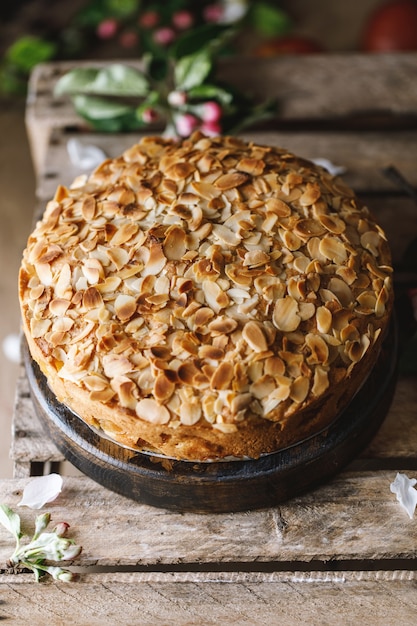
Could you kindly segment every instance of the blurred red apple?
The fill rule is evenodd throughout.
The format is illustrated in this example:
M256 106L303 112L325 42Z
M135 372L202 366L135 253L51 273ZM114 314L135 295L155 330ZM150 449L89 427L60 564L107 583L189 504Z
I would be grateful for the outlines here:
M373 52L408 51L417 50L417 2L410 0L391 0L378 7L372 12L365 25L363 32L361 46L364 51Z

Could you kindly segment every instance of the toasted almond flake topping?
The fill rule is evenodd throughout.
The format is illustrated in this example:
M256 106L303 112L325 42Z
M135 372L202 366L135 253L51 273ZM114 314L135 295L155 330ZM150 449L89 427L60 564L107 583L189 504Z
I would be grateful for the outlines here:
M187 250L186 245L186 233L181 227L177 226L172 226L167 232L164 242L163 246L163 250L165 257L169 260L180 260L183 256Z
M32 318L30 322L30 326L31 332L33 338L40 338L44 336L51 326L51 320L47 319L39 319Z
M307 183L306 189L299 199L300 204L303 206L309 206L316 202L321 196L321 191L319 185L315 183Z
M392 303L392 271L384 233L346 185L283 150L252 145L230 138L207 138L197 135L178 143L148 136L119 158L106 160L90 177L82 177L69 189L60 187L30 239L22 264L21 287L24 315L32 335L45 354L52 353L60 378L85 388L93 401L122 406L124 415L177 430L203 421L226 436L237 431L249 415L285 423L293 412L315 400L347 376L381 335ZM109 433L121 432L125 427L105 420Z
M241 172L245 172L252 175L257 176L261 174L264 170L265 166L265 162L261 159L251 158L246 157L237 162L236 169Z
M329 349L326 343L322 337L313 333L309 333L306 337L306 345L312 353L307 358L307 362L310 364L324 364L327 362L329 355Z
M314 377L312 389L312 392L315 397L319 397L328 389L329 385L328 374L327 370L322 367L316 366L314 373Z
M272 197L266 200L265 205L268 211L277 215L280 217L287 217L291 215L291 209L289 205L285 202L278 198Z
M162 247L159 243L150 243L150 253L149 257L142 274L144 276L154 275L158 275L162 270L166 264L167 260L163 252Z
M319 332L327 334L331 330L332 324L332 313L328 308L324 306L319 306L317 310L316 316L317 328Z
M378 257L379 255L379 248L381 244L381 237L378 232L374 231L367 231L361 235L360 241L362 246L373 254L373 256Z
M107 354L102 357L103 366L105 375L109 378L114 378L117 376L121 376L131 371L133 366L132 365L128 358L122 355L112 354Z
M154 399L146 398L139 401L136 406L136 413L139 418L151 423L158 424L165 424L169 422L170 418L170 414L167 408L162 405L158 404Z
M166 403L171 397L174 392L175 388L175 384L166 377L165 373L162 373L156 377L154 388L154 395L156 399L159 403Z
M276 301L273 313L273 324L280 330L286 332L291 332L296 330L300 323L301 319L298 313L298 304L296 300L289 296L282 298L280 298Z
M49 286L53 283L53 278L52 274L51 267L48 263L35 263L35 270L38 277L41 282L45 286Z
M217 283L213 281L208 280L204 280L202 284L203 293L207 304L215 313L219 313L221 309L226 307L229 303L229 299L226 293L224 293Z
M83 294L82 302L82 306L87 309L93 309L98 307L102 305L103 301L102 297L99 291L94 287L89 287Z
M233 377L234 371L233 366L231 363L224 361L217 368L214 372L212 376L210 381L210 385L211 389L228 389L231 383Z
M197 423L200 419L202 415L202 410L200 405L196 402L185 402L180 405L180 419L181 423L190 426Z
M52 300L51 300L49 304L49 309L52 314L56 316L60 316L65 315L70 305L70 301L65 299L56 298Z
M88 222L92 221L94 219L96 212L96 199L92 196L88 196L83 200L81 210L82 215L84 219Z
M347 252L346 248L341 241L334 237L330 236L326 236L320 241L319 248L321 254L328 259L339 265L345 263L347 259Z
M219 189L223 191L233 189L238 187L247 181L249 177L246 173L239 172L225 174L219 177L215 180L214 185Z
M261 250L253 250L246 253L243 260L243 265L250 267L258 267L264 265L269 261L270 257L267 253Z
M260 326L254 321L249 321L251 322L246 323L242 331L242 336L249 346L256 352L266 352L268 348L267 342L264 334Z
M136 299L132 296L120 294L115 300L115 311L118 318L122 321L126 321L130 319L135 312L137 306Z

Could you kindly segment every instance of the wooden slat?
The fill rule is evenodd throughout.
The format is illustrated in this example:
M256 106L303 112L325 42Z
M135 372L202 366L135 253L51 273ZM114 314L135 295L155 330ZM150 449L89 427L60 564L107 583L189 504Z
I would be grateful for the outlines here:
M361 569L366 569L366 560L372 560L375 569L383 569L387 559L415 558L417 553L417 525L397 503L395 495L390 492L390 483L395 479L396 470L383 472L346 472L323 486L277 507L246 513L200 515L189 513L185 515L140 504L113 493L84 477L65 477L62 494L44 509L50 511L54 523L63 520L70 523L74 539L84 547L77 563L81 566L112 566L165 565L167 571L175 564L195 563L205 567L209 564L220 563L239 570L239 563L262 564L269 563L271 569L281 569L273 563L285 564L288 569L300 570L300 563L360 561ZM0 484L1 501L15 509L27 480L2 480ZM11 537L1 526L0 531L0 562L4 563L10 555ZM33 523L34 512L23 508L18 510L27 529Z
M417 90L415 78L417 67L417 53L405 53L400 55L326 54L286 56L276 59L262 59L228 60L222 63L219 78L260 99L275 98L278 103L278 118L281 124L287 122L338 120L345 117L362 116L374 118L383 115L415 119L417 107ZM37 65L30 79L26 118L29 138L36 170L40 172L47 153L47 145L52 129L70 126L86 126L75 113L68 98L54 98L53 93L54 85L59 77L74 66L74 62L57 62ZM103 62L87 61L76 66L102 66ZM141 61L132 62L131 66L142 67Z
M406 626L415 624L415 573L367 572L361 573L341 572L336 575L279 573L265 575L241 573L210 575L212 576L129 573L86 575L80 583L72 584L55 583L34 585L29 576L0 576L1 607L0 616L22 624L28 622L28 615L32 624L66 624L70 622L72 626L99 626L109 624L152 626L156 624L217 626L221 624L237 624L241 626L263 626L267 624L284 624L288 626L298 626L302 624L342 624L349 626L360 624L399 624Z
M219 78L258 98L266 99L277 98L279 103L279 118L285 120L330 119L360 113L392 112L398 115L414 115L417 107L417 87L415 79L417 68L417 53L373 55L365 54L344 54L288 55L275 59L262 59L250 58L225 60L219 67ZM30 121L44 122L55 127L76 124L79 120L67 98L53 98L53 90L58 78L74 66L75 62L55 62L36 66L29 81L28 116ZM76 62L76 67L101 67L109 62L92 61ZM122 61L134 67L142 68L143 64L139 61Z
M62 454L58 451L53 443L47 438L35 413L34 407L30 398L28 382L22 365L17 382L16 397L12 425L12 438L10 454L11 458L15 464L19 464L20 472L27 476L26 471L30 471L30 463L60 462L64 460Z

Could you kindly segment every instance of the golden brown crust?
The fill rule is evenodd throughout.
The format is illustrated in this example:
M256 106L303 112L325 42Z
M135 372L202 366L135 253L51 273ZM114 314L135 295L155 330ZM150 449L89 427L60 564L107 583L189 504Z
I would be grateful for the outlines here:
M106 161L86 180L79 180L69 189L60 187L28 241L20 270L19 291L24 329L33 358L40 364L55 395L89 423L99 427L125 446L150 448L172 457L195 460L233 456L258 457L301 440L327 425L349 401L375 362L392 308L391 258L385 235L351 190L321 168L277 148L252 145L227 137L209 139L197 134L179 144L157 138L146 138L116 159Z

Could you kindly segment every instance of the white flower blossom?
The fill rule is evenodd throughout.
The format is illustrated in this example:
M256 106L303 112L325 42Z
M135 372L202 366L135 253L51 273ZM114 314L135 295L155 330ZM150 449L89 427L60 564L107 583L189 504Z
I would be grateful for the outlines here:
M397 499L402 507L406 510L410 518L413 518L414 512L417 505L417 490L413 487L417 483L416 479L412 478L410 479L406 474L397 473L395 480L391 483L390 488L391 492L396 494Z

